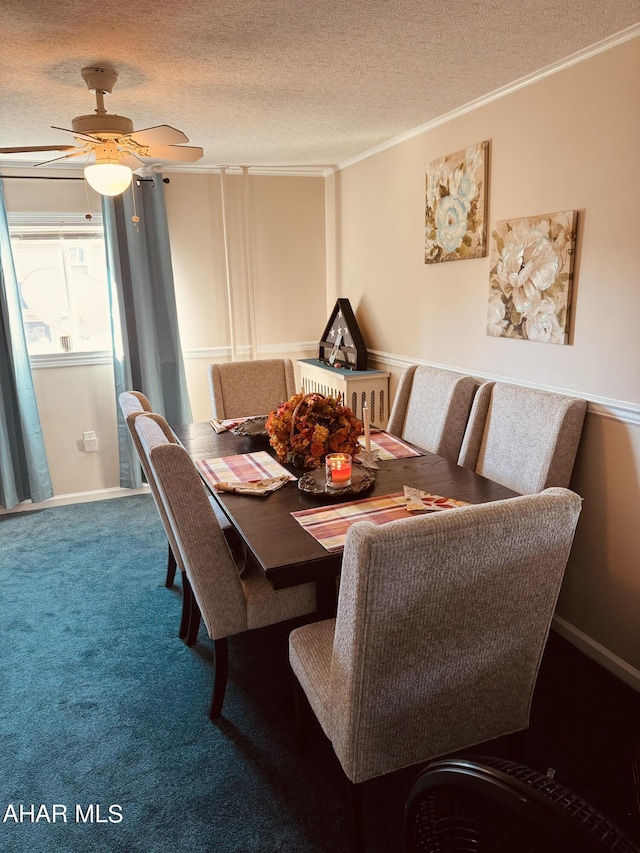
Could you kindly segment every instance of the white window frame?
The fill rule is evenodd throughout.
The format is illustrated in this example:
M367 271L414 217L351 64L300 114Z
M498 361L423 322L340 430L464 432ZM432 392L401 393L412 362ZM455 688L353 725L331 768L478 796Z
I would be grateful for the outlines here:
M59 233L61 229L72 230L82 233L82 229L94 231L98 228L104 233L101 214L91 214L91 219L87 219L86 214L76 213L29 212L7 212L10 234L14 232L52 234ZM59 352L51 353L28 353L32 369L36 369L81 366L112 363L112 349L103 350Z

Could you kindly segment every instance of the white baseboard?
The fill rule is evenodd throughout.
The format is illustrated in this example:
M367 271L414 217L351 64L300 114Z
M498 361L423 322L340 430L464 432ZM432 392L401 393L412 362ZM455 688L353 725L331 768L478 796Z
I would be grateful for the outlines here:
M589 657L601 665L614 675L640 693L640 672L587 635L556 614L553 620L552 625L553 629Z
M144 484L140 489L129 489L117 487L87 492L73 493L58 495L43 501L35 503L28 499L9 510L0 507L0 515L29 511L34 511L57 506L81 503L151 493L148 485Z

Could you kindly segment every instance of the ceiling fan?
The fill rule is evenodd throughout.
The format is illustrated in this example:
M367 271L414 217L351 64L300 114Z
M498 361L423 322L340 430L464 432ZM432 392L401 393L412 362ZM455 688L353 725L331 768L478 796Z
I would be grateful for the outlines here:
M1 154L53 151L62 152L61 156L35 164L39 166L80 157L94 158L95 163L86 166L84 172L87 182L98 192L104 195L119 195L127 189L132 179L132 173L146 165L148 159L194 162L200 159L204 153L201 147L182 145L189 141L185 133L168 125L161 125L136 131L130 118L107 113L104 106L104 94L111 94L118 77L117 72L111 68L90 66L82 69L81 74L90 91L96 95L96 109L94 114L78 116L72 120L72 129L53 127L73 134L77 143L73 145L60 144L6 148L0 148Z

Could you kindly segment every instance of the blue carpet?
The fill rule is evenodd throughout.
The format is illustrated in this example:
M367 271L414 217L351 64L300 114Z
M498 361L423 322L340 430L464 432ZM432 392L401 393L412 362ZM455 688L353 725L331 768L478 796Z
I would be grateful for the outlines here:
M298 755L293 746L292 678L287 659L288 624L229 638L229 684L222 718L215 725L207 718L213 671L212 645L202 630L196 647L189 649L177 638L181 592L164 588L166 540L150 496L131 497L0 516L0 588L2 592L0 676L0 850L10 853L94 853L169 853L345 853L343 808L344 776L329 744L317 731L309 751ZM541 670L527 750L528 764L541 771L554 765L562 781L633 830L637 827L629 750L637 738L638 695L553 634ZM401 853L403 802L417 771L414 767L364 785L367 853Z
M260 630L229 639L229 684L222 719L215 725L207 717L213 670L212 645L202 628L197 646L189 650L177 636L182 593L164 588L166 540L150 496L135 496L0 517L0 583L3 590L0 735L0 850L33 853L53 851L174 851L320 853L345 850L342 808L343 776L329 744L317 737L309 751L299 756L293 746L292 678L287 659L288 625ZM413 771L370 785L372 850L400 850L402 805ZM390 805L379 817L376 798Z

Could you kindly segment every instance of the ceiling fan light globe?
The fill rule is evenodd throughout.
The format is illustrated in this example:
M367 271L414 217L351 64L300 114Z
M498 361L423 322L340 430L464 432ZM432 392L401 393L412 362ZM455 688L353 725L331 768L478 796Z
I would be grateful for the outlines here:
M92 188L101 195L114 197L113 196L121 195L130 185L132 180L132 170L127 166L114 163L98 163L85 167L84 172L85 179Z

